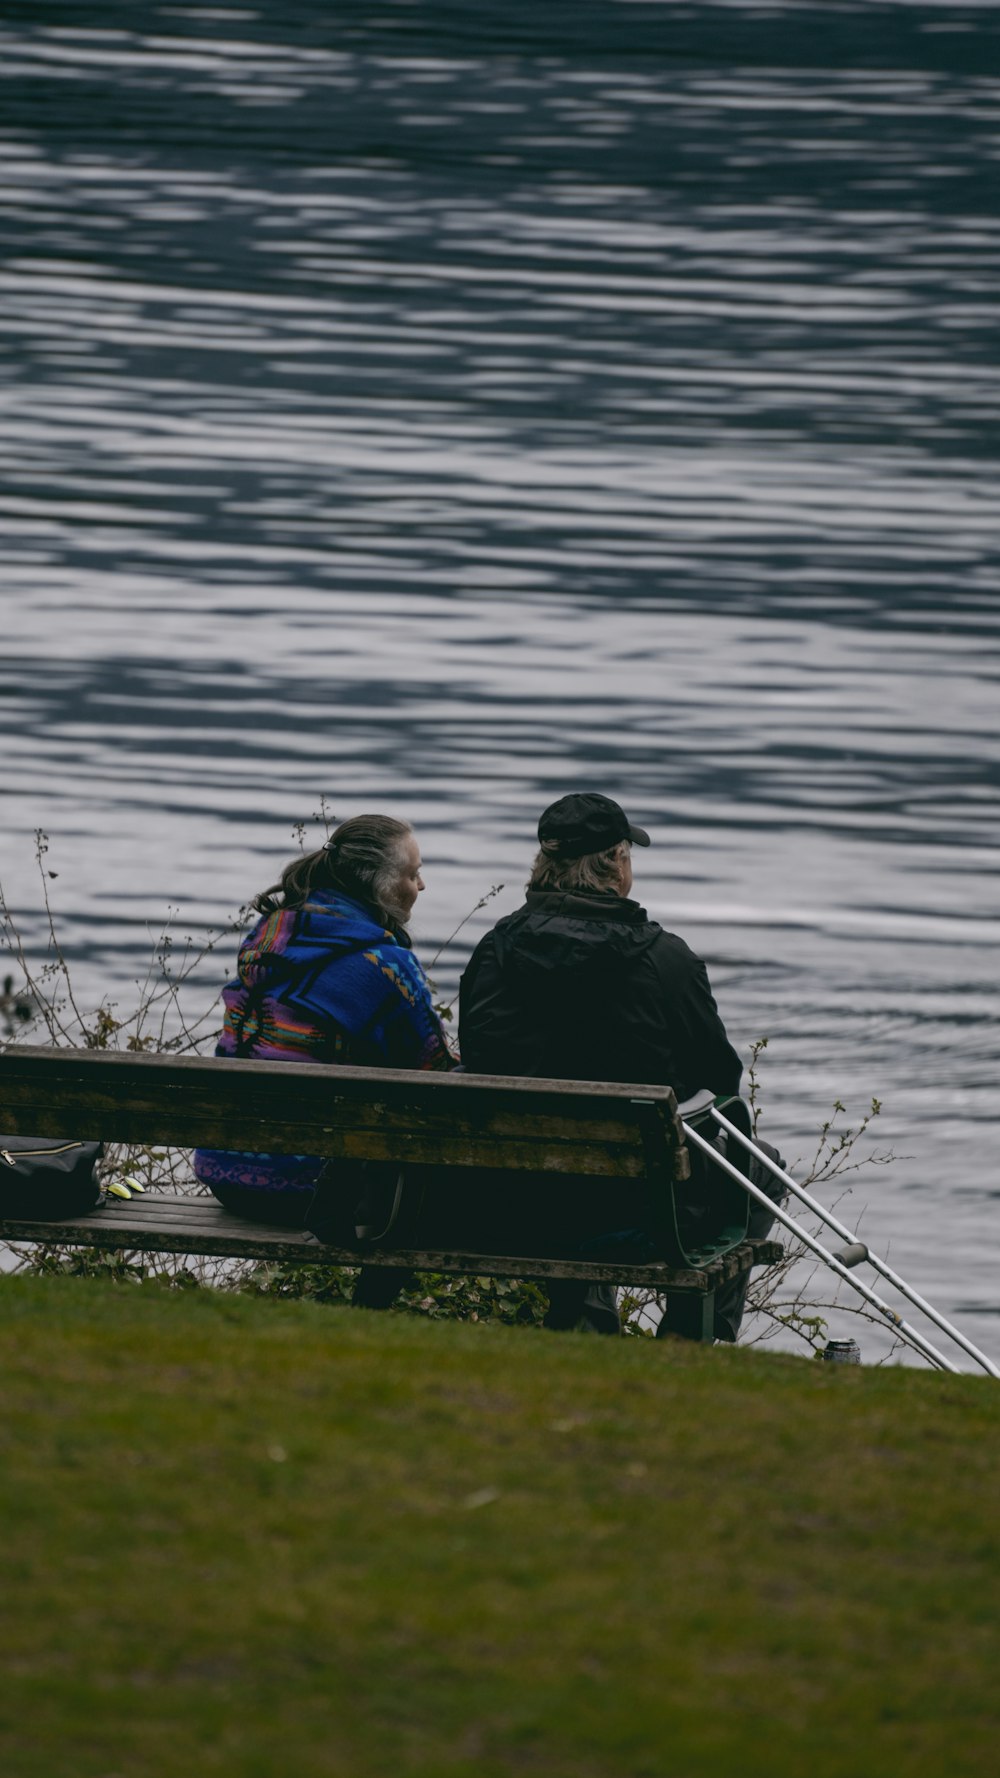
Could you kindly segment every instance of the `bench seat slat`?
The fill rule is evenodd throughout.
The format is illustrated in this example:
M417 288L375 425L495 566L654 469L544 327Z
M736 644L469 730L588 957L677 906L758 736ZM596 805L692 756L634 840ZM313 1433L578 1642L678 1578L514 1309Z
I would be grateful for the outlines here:
M704 1291L744 1271L748 1264L769 1264L782 1255L780 1244L749 1240L700 1268L678 1268L659 1263L639 1265L440 1251L358 1252L320 1243L303 1231L269 1227L240 1219L208 1198L146 1193L139 1201L112 1200L86 1217L59 1222L34 1222L24 1219L0 1219L0 1239L17 1243L39 1241L49 1246L90 1247L119 1251L170 1253L316 1264L407 1266L420 1271L527 1278L580 1278L623 1286Z

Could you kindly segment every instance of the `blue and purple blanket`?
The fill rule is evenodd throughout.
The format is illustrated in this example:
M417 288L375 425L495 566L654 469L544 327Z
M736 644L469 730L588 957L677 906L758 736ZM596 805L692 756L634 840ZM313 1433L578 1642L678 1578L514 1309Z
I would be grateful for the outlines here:
M423 968L404 940L385 928L363 904L330 890L313 892L305 905L265 915L240 946L237 978L223 989L224 1026L215 1050L219 1056L363 1066L444 1070L455 1067ZM312 1190L324 1162L319 1157L246 1153L198 1149L194 1161L196 1176L207 1184L286 1192Z

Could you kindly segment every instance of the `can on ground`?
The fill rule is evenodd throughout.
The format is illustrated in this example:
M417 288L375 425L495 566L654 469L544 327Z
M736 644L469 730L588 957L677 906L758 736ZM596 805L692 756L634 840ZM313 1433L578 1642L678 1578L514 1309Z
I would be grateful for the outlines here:
M822 1356L825 1361L853 1364L861 1364L860 1349L857 1342L853 1339L830 1339L826 1345Z

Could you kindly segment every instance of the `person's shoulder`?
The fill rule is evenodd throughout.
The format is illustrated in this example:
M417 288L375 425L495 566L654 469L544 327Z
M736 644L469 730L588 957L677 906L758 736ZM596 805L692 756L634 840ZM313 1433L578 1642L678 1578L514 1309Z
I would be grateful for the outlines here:
M663 927L658 920L651 916L642 904L630 897L614 903L609 902L616 923L631 934L640 949L644 951L654 950L664 954L670 953L681 957L694 955L684 939Z
M514 925L520 923L524 918L528 910L527 906L523 905L517 909L501 917L481 935L472 952L472 957L480 952L490 950L494 945L498 936L502 936L506 932Z
M681 955L692 957L697 955L687 941L680 935L663 927L657 922L651 920L650 925L656 929L656 942Z
M660 926L658 922L649 921L652 937L646 954L651 963L676 975L689 975L705 969L702 960L683 937Z
M330 942L335 948L354 949L364 948L407 953L410 948L408 936L396 933L379 919L372 908L336 890L313 891L296 909L298 930L313 937L319 942Z
M403 944L398 936L386 931L378 931L364 947L365 954L379 963L392 966L405 974L411 973L423 977L424 969L412 944Z
M501 967L500 961L504 948L504 936L518 916L525 912L522 907L514 913L503 916L482 934L473 948L461 972L460 989L465 1000L473 989L473 984L480 983L484 970L488 979L490 972Z

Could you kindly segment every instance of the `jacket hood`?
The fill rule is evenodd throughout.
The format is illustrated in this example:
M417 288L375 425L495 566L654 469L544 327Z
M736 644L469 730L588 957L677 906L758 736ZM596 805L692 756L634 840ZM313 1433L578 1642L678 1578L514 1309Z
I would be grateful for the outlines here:
M332 890L313 891L305 904L264 916L239 949L239 977L247 986L286 976L292 964L289 950L294 947L297 968L312 969L320 958L328 962L378 947L394 946L409 950L409 937L401 931L391 931L381 923L372 908Z
M519 976L564 974L588 971L602 972L631 962L653 945L662 930L638 903L613 895L529 891L524 906L495 927L496 957L501 968Z

